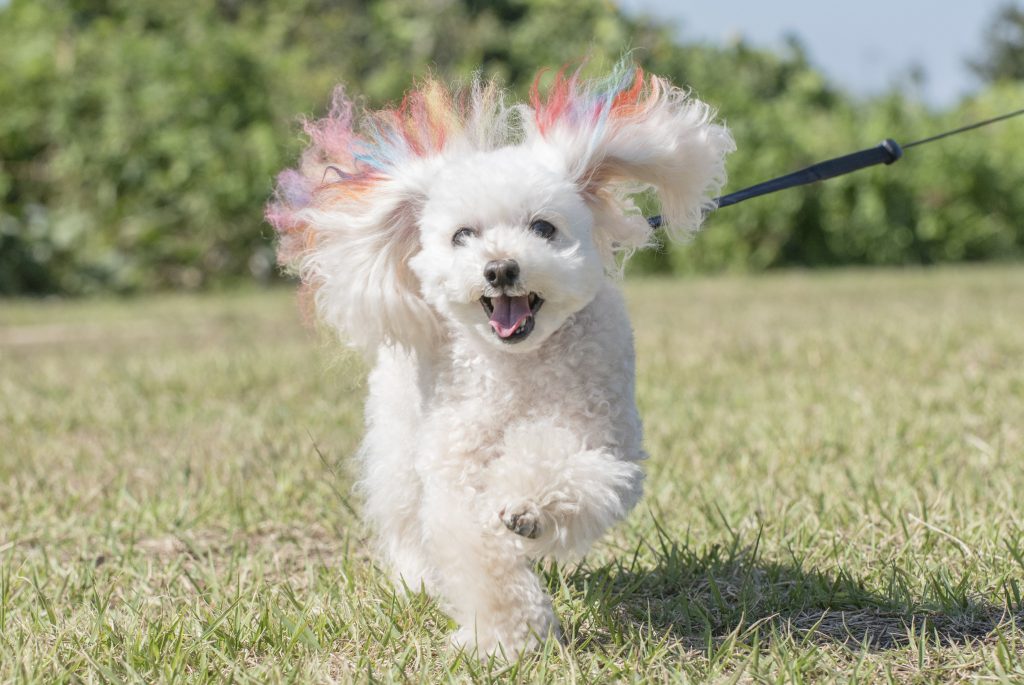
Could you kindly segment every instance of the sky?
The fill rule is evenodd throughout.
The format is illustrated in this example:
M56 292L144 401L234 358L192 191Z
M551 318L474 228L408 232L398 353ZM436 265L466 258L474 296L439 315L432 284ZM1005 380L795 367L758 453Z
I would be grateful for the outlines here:
M919 94L930 104L940 107L951 104L980 85L965 64L967 58L981 54L984 30L996 12L1008 0L860 0L851 3L822 0L713 0L699 3L680 0L619 0L619 6L629 13L642 13L674 22L684 39L706 40L720 45L741 36L754 45L776 49L783 45L786 34L798 34L812 62L839 85L856 94L869 95L909 81L908 75L915 66L923 68L926 78Z

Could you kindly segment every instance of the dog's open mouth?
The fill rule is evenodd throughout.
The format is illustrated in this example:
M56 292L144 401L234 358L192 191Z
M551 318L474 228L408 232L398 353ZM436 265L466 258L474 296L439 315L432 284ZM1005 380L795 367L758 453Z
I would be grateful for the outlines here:
M534 327L536 314L540 309L544 300L535 293L531 292L527 295L516 296L500 295L492 297L482 296L480 301L489 318L489 322L494 332L503 343L516 343L528 338Z

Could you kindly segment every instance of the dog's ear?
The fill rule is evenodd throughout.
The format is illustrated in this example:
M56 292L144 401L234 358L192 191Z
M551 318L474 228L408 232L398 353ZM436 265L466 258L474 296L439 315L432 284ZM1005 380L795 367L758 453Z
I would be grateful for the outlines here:
M539 94L539 74L531 96L532 117L526 117L528 141L556 152L595 214L595 240L606 259L614 260L614 255L650 244L650 228L632 205L632 196L653 187L660 201L663 225L674 238L686 238L699 229L705 213L714 207L713 200L725 182L725 156L736 148L727 128L714 122L714 110L662 78L648 75L624 61L605 79L583 80L578 69L572 76L560 71L544 98Z
M421 296L419 282L408 266L409 259L420 249L418 219L431 175L438 167L445 136L436 119L439 113L428 106L421 93L412 95L398 109L367 113L361 134L353 129L353 105L339 89L328 117L305 124L312 142L297 170L287 170L279 176L275 199L267 207L267 218L279 232L278 260L299 277L315 305L317 316L357 346L371 351L381 344L398 344L409 347L429 345L438 333L438 318Z

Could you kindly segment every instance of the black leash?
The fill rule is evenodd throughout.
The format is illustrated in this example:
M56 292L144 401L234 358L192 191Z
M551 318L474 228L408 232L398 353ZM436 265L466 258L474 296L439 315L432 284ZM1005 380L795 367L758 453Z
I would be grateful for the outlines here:
M879 164L889 165L901 159L905 150L1024 114L1024 108L1000 116L974 123L900 146L894 139L887 139L875 147L827 160L797 171L720 197L715 200L717 208L727 207L752 198L789 188L825 180ZM661 226L661 215L647 218L652 228Z

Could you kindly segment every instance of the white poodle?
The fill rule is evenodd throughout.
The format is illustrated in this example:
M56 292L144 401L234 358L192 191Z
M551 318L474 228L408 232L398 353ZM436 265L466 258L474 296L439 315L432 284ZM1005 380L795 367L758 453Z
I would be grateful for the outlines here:
M460 625L453 642L488 653L517 654L561 633L549 598L533 570L534 559L577 557L636 504L642 492L642 429L634 398L634 356L630 323L616 281L627 254L650 243L650 228L629 197L649 187L657 190L665 223L677 237L696 230L725 179L724 158L735 146L708 106L667 82L624 63L602 80L559 72L543 97L535 83L529 104L509 105L501 88L480 79L454 92L432 79L407 95L399 107L354 115L353 105L339 89L328 117L305 126L312 140L299 169L283 172L268 217L281 235L280 256L300 276L320 318L372 358L360 484L366 511L397 582L435 594Z

